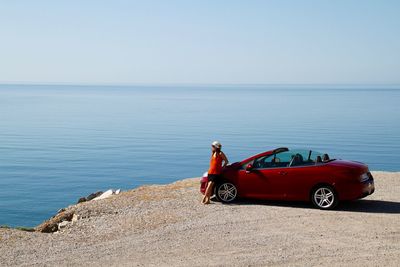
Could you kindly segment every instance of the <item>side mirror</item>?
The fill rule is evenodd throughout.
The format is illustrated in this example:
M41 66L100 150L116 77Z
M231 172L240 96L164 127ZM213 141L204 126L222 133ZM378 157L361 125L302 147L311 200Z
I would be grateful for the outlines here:
M252 171L253 169L253 165L252 164L248 164L246 167L246 172L248 173Z

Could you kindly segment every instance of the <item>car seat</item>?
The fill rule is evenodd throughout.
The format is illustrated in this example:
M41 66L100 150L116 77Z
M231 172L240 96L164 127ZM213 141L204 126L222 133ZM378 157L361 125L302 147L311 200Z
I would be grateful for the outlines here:
M290 166L294 166L301 165L304 161L303 156L301 154L298 154L294 155L294 156L289 165Z
M327 154L323 154L322 159L323 162L329 161L330 159L329 155Z

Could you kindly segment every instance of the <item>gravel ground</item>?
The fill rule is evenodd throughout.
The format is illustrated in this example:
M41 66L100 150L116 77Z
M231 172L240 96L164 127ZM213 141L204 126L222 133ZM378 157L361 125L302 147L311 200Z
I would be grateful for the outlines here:
M365 199L340 205L336 211L320 211L305 203L258 201L244 201L229 205L216 203L206 206L200 204L199 179L188 179L167 185L144 186L103 200L89 202L68 207L65 212L72 212L77 215L78 220L70 223L64 228L55 233L28 232L8 229L0 229L0 266L108 266L112 265L121 266L285 266L400 266L400 173L374 172L376 192Z

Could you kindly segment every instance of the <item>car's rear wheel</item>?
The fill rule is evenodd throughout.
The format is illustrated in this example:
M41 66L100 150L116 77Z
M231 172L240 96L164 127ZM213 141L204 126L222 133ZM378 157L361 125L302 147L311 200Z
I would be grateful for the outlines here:
M231 183L227 182L223 182L219 184L218 184L216 188L216 196L218 200L224 203L230 203L237 199L237 189L235 185Z
M312 202L314 206L320 209L326 210L335 208L337 206L338 202L338 198L337 194L334 189L334 188L328 185L320 185L315 188L312 193L311 198Z

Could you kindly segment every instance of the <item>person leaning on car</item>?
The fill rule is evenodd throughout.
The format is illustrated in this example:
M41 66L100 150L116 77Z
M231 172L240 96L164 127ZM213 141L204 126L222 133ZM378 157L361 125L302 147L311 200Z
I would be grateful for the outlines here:
M210 161L210 167L208 171L208 182L206 190L204 197L202 201L203 204L210 204L210 198L213 191L214 185L214 184L220 180L221 176L222 168L223 168L229 164L228 160L225 154L221 151L221 147L222 147L221 143L217 141L212 142L211 150L212 148L212 153Z

